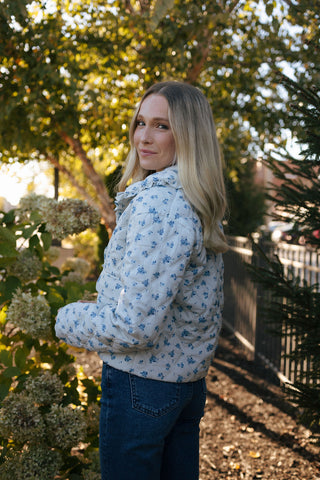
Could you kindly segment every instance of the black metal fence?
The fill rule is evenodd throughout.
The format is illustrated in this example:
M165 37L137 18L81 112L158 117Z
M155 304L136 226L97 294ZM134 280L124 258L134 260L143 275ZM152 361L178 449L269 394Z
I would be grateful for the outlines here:
M261 260L252 248L250 240L244 237L228 237L230 249L224 256L225 266L225 291L224 326L233 333L256 361L262 362L273 371L281 382L293 382L300 370L306 371L310 366L307 361L302 363L295 362L284 355L293 351L296 340L294 335L280 337L270 333L266 320L263 314L263 308L270 300L270 292L263 289L260 285L253 282L246 267L246 263L258 264ZM304 246L283 243L275 244L270 243L265 246L268 254L276 253L284 267L285 271L292 270L295 276L306 281L311 285L320 283L320 254L309 248Z

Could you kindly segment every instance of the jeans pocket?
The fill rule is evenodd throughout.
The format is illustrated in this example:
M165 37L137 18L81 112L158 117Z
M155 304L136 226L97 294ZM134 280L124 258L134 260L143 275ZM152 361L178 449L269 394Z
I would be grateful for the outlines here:
M133 408L142 413L155 417L159 417L164 415L175 409L179 405L181 394L181 386L177 384L142 378L130 374L131 397Z

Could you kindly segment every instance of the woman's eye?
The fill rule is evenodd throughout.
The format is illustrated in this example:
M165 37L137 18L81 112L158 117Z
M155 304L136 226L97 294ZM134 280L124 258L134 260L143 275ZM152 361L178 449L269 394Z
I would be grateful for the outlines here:
M136 125L137 126L143 126L144 124L145 123L141 120L137 120Z
M158 127L160 129L164 129L168 130L168 126L164 124L159 124Z

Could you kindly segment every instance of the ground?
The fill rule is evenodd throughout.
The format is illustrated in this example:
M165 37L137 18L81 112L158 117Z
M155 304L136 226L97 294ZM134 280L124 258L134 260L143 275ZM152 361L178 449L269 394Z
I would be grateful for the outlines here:
M295 411L286 400L280 387L265 379L261 370L254 365L230 336L224 334L221 338L216 357L207 377L207 401L205 415L201 423L200 444L200 480L236 480L240 479L251 480L320 480L320 449L309 430L297 422ZM80 358L87 374L95 374L100 368L99 362L93 353Z
M216 356L207 378L207 399L206 412L201 425L200 454L200 480L234 480L239 479L252 480L259 479L282 480L320 480L320 449L310 431L297 423L294 409L286 402L281 388L263 378L261 370L256 367L230 337L222 335Z

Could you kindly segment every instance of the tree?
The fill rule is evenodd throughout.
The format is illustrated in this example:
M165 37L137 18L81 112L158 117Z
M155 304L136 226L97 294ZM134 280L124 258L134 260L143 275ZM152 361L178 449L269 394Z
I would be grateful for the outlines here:
M294 228L304 236L307 245L319 251L320 245L319 227L320 223L320 90L319 60L320 34L319 30L320 8L318 2L292 2L288 0L289 12L294 23L305 25L302 38L304 42L299 52L300 64L304 62L305 51L309 56L309 67L296 81L285 75L278 74L279 83L287 90L289 96L287 124L290 128L293 137L297 137L302 149L301 157L290 156L287 151L279 151L266 160L267 166L272 169L274 175L279 181L277 186L273 185L271 199L275 204L277 218L285 222L294 223ZM320 429L320 299L319 283L303 281L291 271L287 271L277 258L273 261L260 250L265 262L265 267L251 269L254 276L270 293L273 299L267 310L267 317L276 334L293 337L295 347L291 355L294 360L309 363L310 367L306 370L302 369L293 385L287 385L286 391L291 399L299 407L302 419L312 428L319 433Z
M229 200L230 221L227 227L227 234L245 236L249 233L255 232L261 224L266 212L266 203L265 205L266 195L264 189L256 180L256 163L254 159L250 158L248 159L244 158L242 164L239 162L230 173L226 183Z
M11 2L7 0L0 4L1 26L1 51L0 95L2 106L0 117L1 147L1 161L25 161L31 158L46 158L76 187L81 196L92 204L98 205L107 226L111 231L114 225L113 204L101 178L104 173L123 161L127 152L128 119L142 90L152 82L170 76L178 77L200 86L205 91L212 105L222 146L225 142L229 149L225 153L229 172L242 156L250 155L264 142L270 141L281 128L283 113L273 113L272 104L281 101L278 94L267 92L273 80L267 65L285 58L294 62L296 55L287 44L295 42L283 30L279 30L282 13L270 15L273 7L266 1L269 18L262 21L254 2L240 0L165 2L166 14L159 13L160 2L102 1L57 0L49 5L44 0Z
M260 251L265 261L265 268L253 267L253 275L272 295L272 301L267 309L267 317L276 334L293 338L294 349L289 356L302 365L309 364L309 369L303 368L292 385L287 385L287 393L300 409L302 419L316 432L320 433L320 296L319 283L310 283L303 281L291 271L287 271L278 259L270 259ZM272 198L276 206L277 218L283 221L294 223L294 228L304 235L306 244L316 249L320 248L320 141L320 83L310 86L295 82L285 76L281 76L282 83L292 96L291 117L294 131L300 125L300 142L304 145L303 158L276 158L272 156L267 163L280 183L272 186L273 193Z

